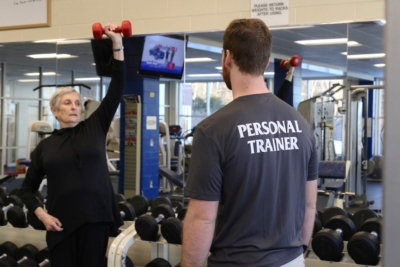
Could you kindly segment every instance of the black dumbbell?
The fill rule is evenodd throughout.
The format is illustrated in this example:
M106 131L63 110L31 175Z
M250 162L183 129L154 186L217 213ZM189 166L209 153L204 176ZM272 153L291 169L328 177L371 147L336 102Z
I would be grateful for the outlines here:
M357 264L368 265L375 265L379 262L381 235L381 218L371 218L366 220L360 228L360 231L353 235L350 239L347 245L347 250L349 255Z
M374 218L379 218L378 214L372 210L368 209L363 209L356 211L353 216L353 220L356 226L356 231L360 231L361 226L369 219Z
M118 203L118 207L120 211L121 217L124 221L132 221L135 219L136 215L134 207L129 203L126 201L122 201Z
M351 214L347 213L344 209L337 207L333 207L335 206L327 208L326 208L322 214L322 217L321 215L319 216L322 222L322 225L325 226L330 219L337 215L341 215L349 218L353 217Z
M355 232L355 226L353 221L346 216L340 215L336 215L328 221L324 229L320 230L312 239L312 248L314 252L321 260L326 261L332 261L336 262L340 261L343 255L344 244L344 240L348 241Z
M133 206L137 217L141 216L141 215L146 213L149 209L149 202L147 198L141 195L137 195L133 197L126 200Z
M12 267L19 266L24 262L25 262L30 259L32 260L36 259L37 254L38 255L39 251L36 247L30 244L26 244L18 249L16 254L15 259L10 256L6 256L0 259L0 267ZM15 260L17 259L18 261Z
M322 222L321 220L318 212L316 212L315 217L314 225L313 230L313 235L311 236L315 236L315 234L319 232L323 227L322 226Z
M162 204L165 204L171 207L172 207L172 203L170 199L166 197L162 196L160 196L156 197L156 198L152 200L151 205L151 209L152 211L157 207Z
M21 263L16 266L19 267L49 267L51 266L50 261L50 256L49 249L47 248L45 248L38 252L38 253L36 256L36 261L32 259L27 259L25 260Z
M115 194L116 201L117 203L121 202L126 201L126 199L124 195L120 194Z
M41 230L45 230L45 228L43 224L37 217L33 212L29 212L27 208L23 208L20 206L13 206L8 209L7 214L7 219L13 227L20 228L24 228L28 227L29 223L35 229ZM38 198L39 206L43 208L43 204ZM16 198L16 196L10 196L9 198L13 197Z
M151 241L157 241L159 237L159 229L158 224L161 223L170 217L174 217L175 213L171 207L166 204L162 204L152 210L152 215L145 214L137 218L135 222L135 229L139 236L142 240Z
M147 267L172 267L172 265L166 260L162 258L156 258L154 259L144 266Z
M0 246L0 262L4 262L5 264L9 263L9 265L14 262L17 255L18 247L13 243L8 241L3 243ZM1 266L7 266L5 265L0 265Z
M15 196L10 196L5 199L5 205L7 206L3 206L0 210L0 225L3 226L7 224L7 220L5 214L9 209L15 206L23 207L23 203L21 199L19 197Z
M128 267L134 267L134 265L131 259L127 256L125 258L125 265L121 265L123 266ZM103 267L107 267L108 265L108 260L106 255L104 259Z
M186 214L187 208L182 208L178 213L178 218L174 217L171 217L167 219L162 223L161 228L161 233L164 238L168 243L175 244L182 244L182 234L183 224L184 218Z

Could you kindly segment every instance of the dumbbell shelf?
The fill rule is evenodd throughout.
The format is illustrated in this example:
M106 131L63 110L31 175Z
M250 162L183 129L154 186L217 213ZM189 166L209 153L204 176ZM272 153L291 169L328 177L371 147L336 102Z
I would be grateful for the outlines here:
M344 248L343 253L344 255L341 261L337 262L323 261L319 259L317 255L316 256L312 250L310 250L305 260L306 264L306 267L336 267L334 266L341 267L362 267L360 266L367 267L378 267L382 266L380 260L377 265L364 265L356 264L350 257L347 252L347 245L348 241L344 241Z

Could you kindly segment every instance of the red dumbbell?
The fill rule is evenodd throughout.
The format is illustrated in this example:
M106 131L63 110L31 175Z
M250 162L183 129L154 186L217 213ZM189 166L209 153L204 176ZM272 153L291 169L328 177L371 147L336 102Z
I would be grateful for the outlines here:
M118 33L122 33L124 37L129 37L132 35L132 31L131 22L127 20L124 20L121 26L116 28L113 32ZM93 37L96 39L102 39L102 37L105 32L104 27L99 23L94 23L92 26Z
M284 70L288 70L290 66L295 67L296 67L301 64L301 60L300 56L296 55L295 55L290 58L286 59L283 59L280 63L280 68Z

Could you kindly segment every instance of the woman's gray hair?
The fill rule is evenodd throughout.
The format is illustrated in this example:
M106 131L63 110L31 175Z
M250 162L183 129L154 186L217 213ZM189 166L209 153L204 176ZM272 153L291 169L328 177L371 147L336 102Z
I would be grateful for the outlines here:
M59 88L55 91L50 99L50 107L54 107L58 109L59 107L60 101L63 95L73 92L76 92L79 96L82 109L82 110L84 109L84 105L82 97L74 88L70 87L63 87Z

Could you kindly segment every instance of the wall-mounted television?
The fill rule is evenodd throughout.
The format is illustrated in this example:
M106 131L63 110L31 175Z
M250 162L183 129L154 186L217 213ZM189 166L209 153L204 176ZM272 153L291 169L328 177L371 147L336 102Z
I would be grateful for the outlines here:
M142 55L138 72L137 74L163 78L181 79L183 74L185 52L187 41L184 36L170 35L150 35L144 37L144 43L142 51Z

